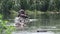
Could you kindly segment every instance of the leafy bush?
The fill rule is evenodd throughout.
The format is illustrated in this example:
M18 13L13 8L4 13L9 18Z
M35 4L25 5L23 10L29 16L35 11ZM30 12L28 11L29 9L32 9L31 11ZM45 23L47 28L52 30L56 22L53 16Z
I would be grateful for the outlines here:
M2 16L3 17L0 13L0 34L11 34L11 33L14 29L14 27L12 26L8 26L5 24L9 22L6 20L2 20Z

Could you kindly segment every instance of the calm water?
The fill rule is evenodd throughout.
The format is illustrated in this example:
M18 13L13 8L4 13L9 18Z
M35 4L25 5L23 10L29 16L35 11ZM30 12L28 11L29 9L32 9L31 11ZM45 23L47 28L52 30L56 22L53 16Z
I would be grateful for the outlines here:
M56 34L53 32L31 32L23 31L19 31L17 32L12 32L12 34Z
M32 26L37 26L44 29L44 28L47 28L48 29L49 28L50 29L51 27L45 27L45 26L56 26L57 25L57 27L56 28L54 27L55 29L60 29L60 28L59 28L60 26L59 25L60 25L60 19L59 20L53 20L53 19L39 19L37 22L31 22L31 23L29 23L29 26L33 27ZM35 30L36 30L35 27L32 29L34 31L30 32L30 30L29 31L14 31L14 32L12 32L12 34L60 34L60 32L57 32L58 33L52 32L52 31L48 31L48 32L36 32ZM40 27L40 26L44 26L44 27ZM13 23L11 25L14 26L14 25L12 25ZM58 26L59 26L59 27ZM30 28L30 27L29 28ZM36 28L37 28L37 27ZM33 29L34 29L34 30Z

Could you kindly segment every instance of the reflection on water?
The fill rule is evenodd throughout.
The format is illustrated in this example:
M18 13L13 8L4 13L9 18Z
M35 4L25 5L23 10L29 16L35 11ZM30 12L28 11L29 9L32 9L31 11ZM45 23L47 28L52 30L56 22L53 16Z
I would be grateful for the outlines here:
M14 34L56 34L54 32L45 30L40 30L40 28L32 27L30 28L27 29L29 30L24 30L20 31L22 30L17 30L11 33ZM41 32L36 32L39 30Z
M37 30L36 29L37 27L40 27L39 29L60 29L60 19L53 19L54 16L53 15L50 18L49 15L46 15L45 14L41 16L41 18L40 19L38 19L38 21L35 20L33 21L33 20L29 20L32 21L31 23L28 24L28 26L31 26L31 27L28 27L28 31L25 30L25 31L15 31L15 32L12 32L12 34L60 34L60 32L57 32L57 31L56 32L52 32L52 31L50 32L48 31L47 32L37 32ZM33 28L31 28L32 26L37 26L37 27L33 27ZM45 27L45 26L48 26L48 27ZM14 26L13 24L12 26ZM50 26L52 26L51 28ZM59 27L58 24L59 24ZM43 26L41 27L41 26ZM35 21L35 22L34 21ZM57 25L57 26L56 26ZM32 31L31 30L32 30ZM55 31L55 30L54 30ZM31 31L31 32L30 32ZM57 32L57 33L56 32Z
M56 34L53 32L30 32L24 31L20 31L18 32L12 32L12 34Z
M60 34L60 32L58 32L56 30L51 31L52 30L42 30L44 29L40 30L42 28L38 28L34 27L33 28L31 27L29 28L26 29L28 30L24 30L20 31L22 30L17 30L11 33L14 34ZM39 30L41 32L36 32ZM57 32L53 32L55 31L56 31Z

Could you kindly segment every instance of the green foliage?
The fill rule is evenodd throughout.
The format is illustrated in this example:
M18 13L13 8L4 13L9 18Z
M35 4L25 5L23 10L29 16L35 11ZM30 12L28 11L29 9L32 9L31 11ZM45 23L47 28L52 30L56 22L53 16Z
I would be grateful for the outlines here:
M0 14L0 34L11 34L12 31L14 31L14 27L12 26L8 26L5 24L9 22L6 20L2 20L3 15Z
M0 14L0 19L2 19L3 15Z
M0 34L3 34L5 32L4 34L12 34L11 33L13 30L14 32L14 27L12 26L6 26L6 23L9 21L5 21L1 20L0 25L0 30L1 28L0 32L1 32Z
M40 24L38 25L42 24L40 25L46 25L47 22L49 26L51 24L49 23L53 23L55 22L50 20L55 20L56 22L54 23L57 23L57 20L60 19L60 13L55 13L51 14L47 12L59 12L60 10L60 0L0 0L0 19L2 24L0 25L4 27L3 28L7 27L7 26L4 25L6 24L4 19L6 19L6 20L11 18L12 19L17 16L18 13L17 13L21 8L26 10L26 12L30 18L35 18L39 19L40 21L37 21L39 22L34 24ZM6 31L7 33L9 29L7 28ZM12 26L9 27L10 29L11 27ZM1 16L1 14L2 14L2 15ZM42 20L40 20L40 19L41 19ZM46 21L46 19L47 19L47 20ZM13 29L13 28L12 27L12 29ZM10 30L10 32L11 32L11 31ZM51 21L51 22L50 22L50 21ZM2 28L1 28L1 29L2 29Z
M60 0L0 0L0 13L3 14L3 19L8 19L12 17L10 16L12 11L10 10L15 10L13 11L18 12L21 8L27 10L32 10L33 13L33 10L42 11L40 12L44 11L42 12L52 11L53 12L54 11L59 12L60 8Z

